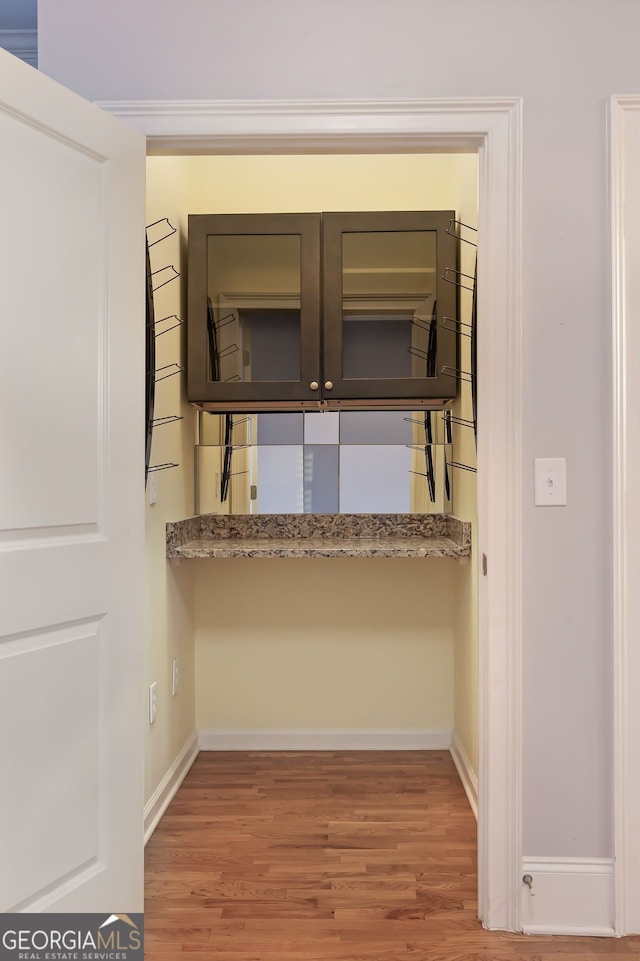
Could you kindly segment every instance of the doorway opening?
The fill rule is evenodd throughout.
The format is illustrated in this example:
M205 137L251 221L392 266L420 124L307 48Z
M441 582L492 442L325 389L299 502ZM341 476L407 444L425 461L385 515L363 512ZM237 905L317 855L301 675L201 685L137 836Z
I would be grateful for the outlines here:
M478 399L479 541L477 552L488 557L490 576L481 578L479 586L479 752L480 788L479 809L480 915L486 927L518 929L521 791L520 786L520 506L521 500L520 425L520 190L520 106L517 100L499 102L323 105L253 105L253 109L212 105L185 125L198 132L186 138L173 109L163 121L155 111L153 118L137 105L138 124L151 136L151 153L219 153L346 152L386 153L416 151L473 150L479 153L480 236L479 291ZM131 121L131 112L119 113Z

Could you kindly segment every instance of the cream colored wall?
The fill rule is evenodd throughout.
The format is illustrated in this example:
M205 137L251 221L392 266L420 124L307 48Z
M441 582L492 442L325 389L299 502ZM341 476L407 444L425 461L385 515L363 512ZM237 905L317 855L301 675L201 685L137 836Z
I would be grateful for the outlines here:
M232 559L192 562L195 593L196 718L197 729L411 728L449 730L454 726L454 589L458 588L458 606L464 603L464 586L455 563L449 560L372 559ZM464 180L475 190L477 157L467 155L445 156L419 154L379 156L272 156L153 158L152 170L167 164L167 177L181 178L189 213L294 212L353 210L459 209ZM459 695L477 700L475 692L469 693L472 674L467 671Z
M194 668L193 576L187 565L175 567L166 562L165 523L193 514L193 470L194 414L184 395L184 375L178 375L156 384L155 417L183 414L183 421L154 429L151 463L178 462L179 468L155 472L158 499L156 505L149 506L149 484L147 488L146 528L145 669L147 686L154 681L158 683L157 718L152 727L147 721L145 747L145 802L149 799L195 729ZM152 271L173 263L183 276L158 290L154 295L156 319L173 314L185 318L183 277L185 271L187 199L182 176L174 170L171 158L149 158L147 164L147 224L167 216L180 232L150 249ZM172 363L185 364L185 338L183 329L169 332L156 338L157 368ZM176 655L180 660L179 690L174 698L171 694L171 663ZM161 330L172 322L156 327Z
M191 213L309 212L326 211L453 209L460 190L461 177L476 177L477 157L470 155L393 154L389 155L256 156L235 156L166 158L180 164L189 183L188 190ZM160 163L165 158L153 158Z
M477 486L475 473L456 468L453 479L453 511L456 516L472 522L472 557L469 565L456 567L454 578L455 615L454 626L454 734L457 744L464 752L474 772L478 776L478 647L477 624L477 578L478 562L477 539ZM461 176L457 208L459 219L464 223L477 228L478 211L477 176ZM453 460L469 466L476 467L476 452L473 429L461 426L453 426ZM469 384L463 382L453 412L463 419L472 419L471 389ZM476 249L463 241L460 245L460 268L463 273L474 275ZM460 366L463 371L471 371L470 341L468 337L460 336ZM472 294L462 289L460 300L460 319L470 324ZM476 236L472 231L461 228L461 237L475 242ZM453 157L451 161L453 177L460 158ZM462 171L468 172L468 164L462 163Z
M455 561L445 559L384 558L376 559L250 559L195 561L195 593L197 670L196 675L197 728L201 730L258 729L388 729L451 730L453 723L453 667L452 618Z

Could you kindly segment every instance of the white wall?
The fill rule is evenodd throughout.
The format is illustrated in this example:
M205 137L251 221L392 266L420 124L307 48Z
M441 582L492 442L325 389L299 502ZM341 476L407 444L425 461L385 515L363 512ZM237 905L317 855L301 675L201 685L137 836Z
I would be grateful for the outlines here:
M262 0L183 0L178 7L168 0L112 0L106 5L83 0L39 0L40 68L91 99L182 98L394 98L522 95L524 99L524 290L525 302L524 473L528 481L523 508L525 545L524 648L524 851L527 855L603 857L611 855L610 538L610 405L605 107L608 94L637 92L640 85L637 39L640 32L640 5L624 0L538 0L528 3L505 0L395 0ZM570 505L565 509L534 509L531 464L535 456L567 456Z

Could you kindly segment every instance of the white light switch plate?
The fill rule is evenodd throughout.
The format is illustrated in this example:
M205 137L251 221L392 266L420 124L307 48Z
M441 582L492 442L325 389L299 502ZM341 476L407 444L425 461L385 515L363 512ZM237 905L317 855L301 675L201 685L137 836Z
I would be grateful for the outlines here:
M563 506L567 504L566 458L535 458L535 506Z

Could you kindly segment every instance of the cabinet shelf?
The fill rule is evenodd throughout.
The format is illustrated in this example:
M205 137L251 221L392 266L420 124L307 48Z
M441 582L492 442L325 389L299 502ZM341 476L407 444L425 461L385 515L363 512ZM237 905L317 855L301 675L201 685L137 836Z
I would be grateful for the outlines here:
M435 274L437 268L433 267L407 267L403 268L393 267L374 267L357 267L351 268L343 267L342 274L360 274L364 275L371 274L411 275L412 274Z

